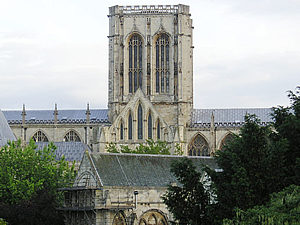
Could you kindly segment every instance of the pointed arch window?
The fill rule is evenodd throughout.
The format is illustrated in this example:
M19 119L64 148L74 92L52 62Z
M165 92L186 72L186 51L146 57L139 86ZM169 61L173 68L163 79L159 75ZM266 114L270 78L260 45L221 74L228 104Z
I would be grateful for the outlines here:
M168 93L169 91L169 79L170 71L169 67L170 63L169 61L170 57L169 38L167 34L161 34L158 38L156 42L156 48L155 46L156 54L156 79L155 77L156 85L156 93Z
M152 139L152 128L153 130L152 123L152 117L151 112L149 112L148 119L147 118L148 126L148 139Z
M142 74L142 70L143 50L143 42L141 36L137 34L133 34L135 35L132 35L129 41L129 49L128 47L129 55L129 93L135 93L137 89L142 87L142 79L143 81Z
M138 139L143 139L143 112L141 104L139 104L138 109Z
M121 121L120 126L120 140L123 140L124 138L124 130L123 121Z
M188 150L188 154L191 156L208 156L210 155L209 148L207 141L199 134L197 134L193 139L189 145Z
M160 121L158 118L157 125L157 139L160 139L161 137L161 128Z
M66 142L81 142L81 140L79 136L75 131L72 130L68 132L64 137L63 141Z
M129 113L128 120L128 139L131 140L132 140L132 117L131 113Z
M124 212L118 212L115 216L113 221L113 225L126 225L126 221L124 216L123 213Z
M231 133L230 133L226 135L223 139L220 146L220 150L224 150L226 145L231 142L234 138L234 135Z
M44 132L40 131L37 131L33 136L34 137L32 137L35 142L49 142L48 138L47 137Z

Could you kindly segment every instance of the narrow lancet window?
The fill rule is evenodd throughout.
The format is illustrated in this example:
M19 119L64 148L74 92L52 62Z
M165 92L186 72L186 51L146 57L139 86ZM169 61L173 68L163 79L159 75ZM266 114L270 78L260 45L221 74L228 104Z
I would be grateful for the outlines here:
M149 112L148 118L147 122L148 120L148 139L152 139L152 119L151 112Z
M138 108L138 139L143 139L143 111L141 105L139 105Z
M128 117L128 139L131 140L132 140L132 117L131 112Z
M159 119L158 118L157 125L157 139L160 139L161 137L161 128Z
M123 121L121 121L120 128L120 140L123 140L124 138L124 132Z

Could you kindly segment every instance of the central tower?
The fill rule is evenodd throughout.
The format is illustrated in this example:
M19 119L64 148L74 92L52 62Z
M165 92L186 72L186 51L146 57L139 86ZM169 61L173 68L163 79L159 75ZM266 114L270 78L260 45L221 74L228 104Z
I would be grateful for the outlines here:
M191 110L193 107L193 68L192 21L190 17L189 6L183 5L153 6L114 6L109 8L109 96L108 100L109 118L112 123L122 110L128 103L139 89L161 115L169 125L182 125L186 123L189 118Z

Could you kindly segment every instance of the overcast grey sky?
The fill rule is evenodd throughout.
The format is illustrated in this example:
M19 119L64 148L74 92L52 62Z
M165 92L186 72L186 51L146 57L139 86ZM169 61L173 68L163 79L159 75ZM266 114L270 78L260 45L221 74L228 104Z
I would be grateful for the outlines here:
M59 109L78 108L85 108L88 101L93 108L107 108L108 46L108 7L114 5L179 4L177 1L140 0L136 1L113 0L109 1L91 0L0 0L0 109L21 109L23 102L30 109L53 109L56 102ZM194 28L194 108L270 107L289 104L286 94L286 90L294 90L296 86L300 84L300 0L187 0L179 3L190 5Z

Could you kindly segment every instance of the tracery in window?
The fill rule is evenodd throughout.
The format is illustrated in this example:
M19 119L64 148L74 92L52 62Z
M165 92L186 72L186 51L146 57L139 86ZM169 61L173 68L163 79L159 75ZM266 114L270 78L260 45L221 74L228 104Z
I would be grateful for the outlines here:
M79 136L75 131L72 130L68 132L64 137L63 141L66 142L81 142L81 140Z
M152 128L153 130L152 121L152 117L151 112L149 112L147 121L148 123L148 139L152 139Z
M132 140L130 139L132 139L132 116L130 111L128 118L128 139Z
M141 104L139 104L138 109L138 139L143 139L143 112Z
M137 89L142 87L142 83L143 78L142 71L143 50L143 44L142 39L139 34L135 34L133 35L132 35L129 41L129 49L128 47L129 55L129 93L135 93Z
M113 221L113 225L126 225L125 217L121 214L123 213L118 212L115 216Z
M234 135L230 133L226 135L223 139L220 146L220 150L224 150L225 148L224 147L230 142L234 139Z
M156 54L156 79L155 77L156 85L156 93L168 93L169 91L169 85L170 63L169 61L170 57L169 58L170 53L169 42L169 38L167 34L161 34L158 38L156 42L156 48L155 46Z
M120 140L123 140L124 138L124 130L123 121L121 121L120 126Z
M150 210L142 215L139 222L139 225L166 225L168 224L166 219L164 215L158 211Z
M188 154L191 156L208 156L210 155L209 148L207 141L199 134L197 134L193 139L189 145L188 148Z
M48 142L48 139L46 135L42 131L38 131L32 136L34 137L32 137L35 142Z

